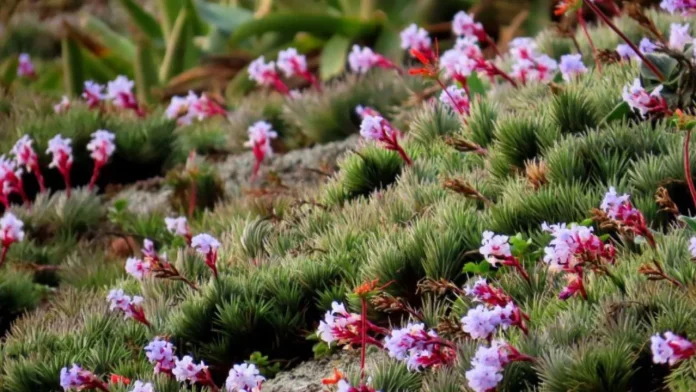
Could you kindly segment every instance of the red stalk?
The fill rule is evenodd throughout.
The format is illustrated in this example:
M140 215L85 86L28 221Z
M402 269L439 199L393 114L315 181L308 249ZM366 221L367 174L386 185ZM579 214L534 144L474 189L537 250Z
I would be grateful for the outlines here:
M687 129L685 138L684 142L683 155L683 160L686 180L693 203L696 209L696 188L693 181L690 160L690 154L689 149L691 133L691 129Z
M616 33L623 39L626 43L641 59L651 71L659 80L663 82L665 81L665 77L656 67L651 61L649 61L636 45L622 32L618 29L614 23L591 1L588 1L584 3Z
M360 379L362 384L364 379L365 373L365 365L367 342L367 327L368 329L367 320L367 303L365 297L361 295L361 347L360 370Z
M40 168L38 164L34 164L32 168L32 172L34 173L40 188L40 193L42 193L46 191L44 179L40 170Z
M99 161L95 161L95 164L93 170L92 176L89 183L88 188L91 192L94 188L96 184L96 182L99 176L101 169L103 165L104 164Z

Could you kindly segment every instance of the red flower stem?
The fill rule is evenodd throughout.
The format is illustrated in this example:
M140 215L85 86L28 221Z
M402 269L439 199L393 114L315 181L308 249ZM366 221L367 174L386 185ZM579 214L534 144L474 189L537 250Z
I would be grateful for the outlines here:
M492 63L489 63L495 73L496 74L500 76L513 85L513 87L517 88L518 86L517 82L510 76Z
M683 160L686 180L692 200L695 209L696 207L696 188L693 181L690 160L690 154L689 150L691 133L691 129L686 129L686 135L684 140L683 155Z
M596 67L600 73L602 72L601 63L597 55L597 51L595 46L588 32L586 22L582 14L582 10L578 10L577 13L579 23L588 41L591 48L592 54L595 61Z
M487 33L485 36L485 40L492 48L497 57L502 57L502 56L495 42Z
M68 171L62 173L63 175L66 188L66 194L67 198L70 198L71 196L71 182L70 175Z
M367 326L368 328L367 319L367 303L364 295L361 299L361 347L360 370L360 381L362 385L364 379L365 373L365 365L367 342Z
M4 263L6 259L7 253L9 249L9 246L3 246L2 252L0 256L0 269Z
M40 193L42 193L46 191L44 179L40 170L40 168L37 163L36 165L33 165L32 170L34 173L36 178L39 185Z
M92 191L94 188L96 184L96 182L99 176L101 169L103 165L101 162L95 162L91 179L88 186L88 190Z
M616 33L624 40L629 47L634 51L661 82L665 82L665 77L656 67L653 63L646 58L646 57L640 50L621 30L617 28L615 24L591 1L588 1L583 3L585 4L601 19Z

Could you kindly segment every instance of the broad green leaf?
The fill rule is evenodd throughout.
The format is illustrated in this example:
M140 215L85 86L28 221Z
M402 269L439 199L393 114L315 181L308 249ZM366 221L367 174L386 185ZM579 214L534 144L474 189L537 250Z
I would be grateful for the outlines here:
M163 34L159 22L150 14L146 11L134 0L119 0L121 4L129 15L132 21L139 30L153 40L163 39Z
M387 58L397 63L400 62L403 55L403 51L400 46L400 39L399 32L392 26L385 24L378 36L374 46L375 51Z
M151 46L147 40L142 40L138 43L134 67L136 89L138 96L138 100L142 102L151 102L151 88L157 84L157 72L152 57Z
M627 117L631 114L631 110L629 105L626 102L622 101L608 114L604 118L599 124L604 124L621 119Z
M659 53L647 53L646 57L662 74L665 77L666 81L661 81L646 64L645 62L641 63L640 74L643 84L646 89L651 90L658 85L672 81L676 78L678 78L678 64L677 60L665 54Z
M342 73L345 67L347 53L350 46L350 40L340 35L336 35L327 41L321 54L319 68L320 78L323 80L327 80Z
M253 19L254 16L252 11L239 7L231 7L199 0L197 0L195 4L199 14L202 19L226 34L231 34L237 27L243 23Z
M128 62L135 56L135 45L127 38L115 32L108 26L98 19L89 15L84 15L81 19L81 28L93 38L109 49L112 54L121 58Z
M82 56L80 52L80 46L72 39L67 37L62 39L61 44L62 51L63 71L64 89L66 94L70 96L76 96L81 93L84 83L83 65Z
M485 97L486 93L486 89L483 83L480 78L476 72L472 72L470 76L467 78L467 82L468 86L472 99L479 95Z
M160 67L159 74L159 79L161 83L165 83L173 76L183 70L184 64L186 47L187 19L187 11L182 9L172 31L168 40L164 58Z
M303 13L277 13L270 14L262 18L249 21L240 25L231 37L231 43L234 45L248 38L270 32L277 32L285 34L295 34L299 32L304 32L322 37L331 37L337 34L347 37L355 38L376 33L379 24L374 21L363 21L353 18Z
M691 217L682 215L678 217L680 218L678 219L686 223L687 227L691 230L696 232L696 218Z

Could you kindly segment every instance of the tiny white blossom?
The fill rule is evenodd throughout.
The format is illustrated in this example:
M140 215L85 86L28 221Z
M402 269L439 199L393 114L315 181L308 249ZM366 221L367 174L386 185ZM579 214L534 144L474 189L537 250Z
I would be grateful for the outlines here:
M431 44L431 40L426 30L419 28L416 24L412 24L409 26L400 33L401 43L401 48L407 50L411 49L424 50L430 48Z

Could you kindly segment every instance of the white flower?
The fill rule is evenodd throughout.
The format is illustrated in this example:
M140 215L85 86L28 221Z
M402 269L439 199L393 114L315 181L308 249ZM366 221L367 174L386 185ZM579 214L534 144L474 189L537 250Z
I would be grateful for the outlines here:
M382 124L384 120L381 116L366 115L363 116L360 127L360 135L364 138L368 140L373 140L378 141L383 139L385 134Z
M190 232L187 221L187 217L181 216L179 217L165 217L165 224L168 231L173 234L183 236L188 236Z
M339 380L339 381L337 385L337 391L335 392L350 392L355 389L344 379Z
M71 164L73 160L72 154L71 139L67 138L64 138L59 134L49 140L46 152L48 154L52 154L52 160L48 167L54 167L61 168Z
M202 361L200 364L195 364L192 357L187 355L180 360L177 358L175 358L175 366L172 370L172 374L174 375L177 381L181 382L188 381L192 382L196 382L198 374L208 368Z
M66 391L73 389L77 389L83 385L84 381L82 375L83 370L78 364L73 364L71 368L63 367L60 374L60 384L62 388Z
M23 227L24 223L13 214L10 212L6 212L2 218L0 218L0 241L3 247L9 247L12 243L23 241L25 233L24 234Z
M503 377L499 368L486 366L476 366L465 373L465 376L468 381L468 385L474 392L486 392L495 390L499 382L502 381Z
M453 19L452 26L453 33L457 36L476 36L478 32L482 31L483 27L481 23L475 22L473 15L469 14L464 11L460 11L455 14Z
M496 309L489 309L482 305L479 305L475 308L471 308L468 312L466 316L462 317L461 321L463 331L467 333L474 339L483 339L487 338L493 334L502 322L501 317L500 307L496 307Z
M624 101L634 110L638 110L642 117L645 117L651 108L651 104L654 104L654 99L659 99L663 86L659 86L654 89L652 93L648 94L642 86L639 78L636 78L631 86L625 86L622 95Z
M261 85L269 86L273 84L277 77L277 73L275 67L275 63L273 62L266 63L264 56L260 56L260 57L250 63L248 67L248 71L250 79Z
M36 163L38 157L32 147L32 141L29 135L24 135L16 142L11 151L11 153L15 159L18 164L26 167L28 171L31 171L32 165Z
M494 266L503 260L511 256L512 256L510 245L508 242L510 237L503 235L497 235L490 231L484 231L482 241L482 245L479 249L479 251L489 263Z
M131 392L154 392L154 388L152 384L150 383L143 383L142 381L138 380L134 382L133 389L132 388Z
M87 102L90 108L97 106L101 101L105 99L105 96L103 92L105 88L104 86L94 82L94 81L85 81L82 96Z
M171 371L175 366L174 348L173 344L159 337L154 338L144 349L146 356L150 363L155 364L155 373L166 372Z
M509 45L510 47L510 52L512 56L515 60L528 60L533 58L538 57L537 50L537 44L533 38L525 37L519 37L512 40Z
M582 60L582 55L578 54L572 55L565 55L561 57L561 61L559 67L562 74L564 80L569 81L581 74L586 73L587 69Z
M374 67L379 60L379 56L374 53L369 47L361 47L357 45L354 45L348 57L348 61L350 68L353 73L364 74L368 72L372 67Z
M688 340L680 336L674 334L668 331L663 334L664 338L657 334L651 337L651 349L653 356L653 362L660 364L668 363L669 365L673 365L685 359L692 357L696 351L694 344Z
M279 52L278 56L277 65L286 77L290 77L307 72L306 56L298 54L298 51L294 48L289 48Z
M620 44L616 46L616 51L619 56L620 56L622 60L630 60L638 58L638 54L634 51L632 47L626 44Z
M354 324L360 320L360 316L356 314L348 313L343 304L334 301L332 304L332 310L326 312L324 320L320 322L317 332L322 340L329 344L340 339L340 337L336 335L345 332L347 326Z
M107 296L107 300L110 302L109 309L112 311L116 310L124 313L124 318L126 319L131 318L135 315L134 310L137 307L143 302L143 298L139 296L131 296L124 294L123 289L112 289Z
M445 76L448 78L452 78L456 76L469 77L475 68L475 61L464 53L464 51L456 49L450 49L442 54L440 61L440 66L444 71ZM474 45L477 49L479 47Z
M87 145L87 150L91 151L90 156L97 162L105 163L113 153L116 148L114 141L116 136L111 132L106 130L100 129L91 134L92 138Z
M250 392L259 386L265 379L260 373L254 364L243 363L239 365L234 365L232 369L231 368L225 385L227 392Z
M442 91L439 97L440 102L441 102L456 112L460 111L464 113L469 113L469 101L468 96L465 90L455 85L452 85L447 87L446 91Z
M195 249L199 253L206 255L212 252L216 252L221 245L217 239L206 233L202 233L204 234L199 234L193 237L191 241L191 247Z
M629 202L630 195L626 194L619 196L616 191L615 187L611 186L608 191L605 195L600 205L600 209L607 213L610 218L615 219L619 218L620 213L620 209L624 204Z
M419 28L416 24L412 24L400 33L401 43L401 48L407 50L411 49L424 50L430 48L431 40L426 30Z
M55 114L62 114L68 111L69 108L71 103L69 98L68 97L64 95L59 103L58 103L53 106Z
M640 41L639 46L639 50L644 54L650 53L654 52L657 48L657 44L656 46L649 38L645 37Z
M173 96L165 112L166 119L176 119L178 125L190 125L197 114L192 110L199 99L197 95L190 91L187 96L183 97L179 96Z
M688 43L692 42L693 38L689 34L690 25L687 23L684 24L672 23L670 29L670 36L668 44L668 47L678 51L684 50L684 46Z
M112 81L108 82L106 90L107 88L106 98L110 99L117 106L123 108L132 108L135 99L132 90L134 86L134 82L122 75L121 75Z
M141 280L150 273L151 266L149 262L137 258L131 257L127 259L125 267L126 272L137 280Z
M272 125L265 121L257 121L248 128L249 140L243 145L252 148L257 159L262 160L273 155L273 150L271 144L271 140L277 138L278 136L277 132L272 129Z

